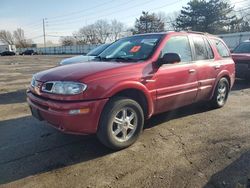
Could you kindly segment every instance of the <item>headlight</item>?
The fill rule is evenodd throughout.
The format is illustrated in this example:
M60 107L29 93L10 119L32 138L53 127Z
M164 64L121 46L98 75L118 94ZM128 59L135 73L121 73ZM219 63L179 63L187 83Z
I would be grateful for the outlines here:
M34 87L36 86L36 81L35 76L33 76L31 82L31 86Z
M42 89L43 92L58 94L67 95L73 95L81 93L86 90L87 86L86 84L76 82L62 81L54 81L50 82L47 82L43 84Z

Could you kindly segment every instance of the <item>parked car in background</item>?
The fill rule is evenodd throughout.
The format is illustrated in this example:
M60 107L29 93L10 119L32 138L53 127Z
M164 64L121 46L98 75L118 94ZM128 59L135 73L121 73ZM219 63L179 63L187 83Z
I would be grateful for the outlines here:
M33 50L26 50L23 52L19 53L19 55L38 55L38 53Z
M3 52L8 51L17 53L16 52L16 46L14 45L3 44L2 46L0 43L0 54Z
M1 56L12 56L16 55L16 53L11 51L5 51L1 53Z
M56 128L64 132L76 134L91 134L96 133L100 141L108 147L118 150L129 146L136 141L143 129L144 121L154 115L200 101L206 101L215 108L224 107L235 78L235 65L231 57L229 50L223 41L216 36L194 32L168 32L162 33L135 35L121 39L113 43L90 63L81 63L57 67L35 74L27 91L27 99L33 116L41 120L46 120Z
M239 44L232 52L232 56L235 63L236 69L236 77L250 80L250 39Z
M90 61L92 60L106 49L110 44L103 44L95 48L85 55L76 56L74 57L65 59L60 62L59 65L64 65L76 63L80 63Z

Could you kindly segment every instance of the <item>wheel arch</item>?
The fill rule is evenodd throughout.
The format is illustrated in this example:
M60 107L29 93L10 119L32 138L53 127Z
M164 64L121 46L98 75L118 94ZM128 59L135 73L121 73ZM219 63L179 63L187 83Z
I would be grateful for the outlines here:
M222 78L226 78L227 79L229 84L229 88L231 88L232 84L232 81L230 77L230 73L227 71L222 71L217 77L215 81L215 83L213 87L212 93L211 94L210 98L211 100L213 96L217 85L220 79Z
M118 97L118 96L131 98L132 99L139 103L142 107L145 114L145 118L147 118L151 117L154 112L154 103L152 97L151 92L149 92L147 88L142 84L138 82L128 82L117 85L115 88L114 87L108 95L110 99L111 98Z

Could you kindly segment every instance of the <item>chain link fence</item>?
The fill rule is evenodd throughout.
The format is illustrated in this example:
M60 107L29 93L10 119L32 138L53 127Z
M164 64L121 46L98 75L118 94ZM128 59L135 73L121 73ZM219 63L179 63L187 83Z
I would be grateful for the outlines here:
M39 54L50 55L70 54L86 54L91 50L97 47L99 45L74 45L72 46L58 46L54 47L38 48L19 48L17 49L17 53L24 52L26 50L33 50Z

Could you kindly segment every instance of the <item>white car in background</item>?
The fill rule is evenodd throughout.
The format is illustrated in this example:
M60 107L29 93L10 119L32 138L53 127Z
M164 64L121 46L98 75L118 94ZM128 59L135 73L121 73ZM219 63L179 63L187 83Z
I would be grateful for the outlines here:
M85 55L81 55L72 57L70 58L64 59L58 64L61 65L65 65L77 63L87 62L92 60L97 56L103 52L109 45L110 47L110 44L103 44L95 48Z

